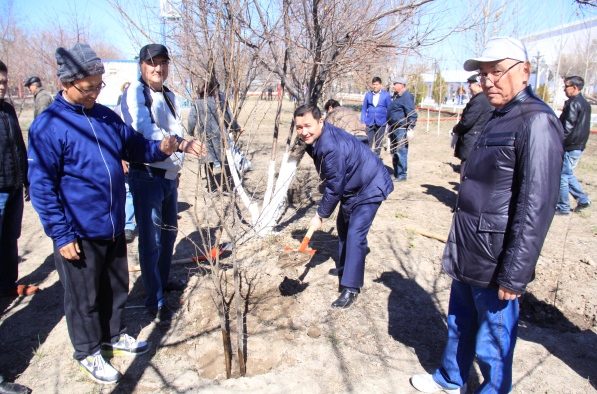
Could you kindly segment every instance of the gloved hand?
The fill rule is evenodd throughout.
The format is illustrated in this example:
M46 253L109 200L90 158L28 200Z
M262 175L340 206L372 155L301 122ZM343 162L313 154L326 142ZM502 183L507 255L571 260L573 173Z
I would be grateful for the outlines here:
M406 137L409 142L413 137L414 135L414 133L413 129L408 129L407 134L406 132Z

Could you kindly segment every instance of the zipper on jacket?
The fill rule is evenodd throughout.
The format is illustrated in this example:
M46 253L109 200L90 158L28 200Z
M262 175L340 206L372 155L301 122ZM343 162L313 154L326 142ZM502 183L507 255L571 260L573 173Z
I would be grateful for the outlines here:
M112 241L115 241L115 227L112 214L113 202L112 180L110 171L102 151L100 143L95 130L92 123L91 119L87 115L83 109L84 116L86 117L95 136L99 151L103 161L108 173L110 186L110 207L109 211L110 219L113 231Z

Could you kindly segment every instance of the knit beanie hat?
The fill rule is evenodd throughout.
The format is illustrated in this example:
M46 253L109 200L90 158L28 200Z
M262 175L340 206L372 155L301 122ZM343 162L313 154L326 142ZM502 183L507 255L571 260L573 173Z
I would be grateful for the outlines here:
M66 49L62 47L57 48L55 56L59 67L57 74L61 82L70 82L94 75L104 74L105 70L101 60L88 44L81 43L77 43L70 49Z

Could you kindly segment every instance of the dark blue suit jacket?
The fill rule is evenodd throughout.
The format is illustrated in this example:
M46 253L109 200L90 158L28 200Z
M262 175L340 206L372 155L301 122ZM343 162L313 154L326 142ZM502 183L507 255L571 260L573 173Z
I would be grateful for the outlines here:
M384 90L381 89L379 101L377 107L373 106L373 92L369 90L365 95L361 113L361 122L369 126L373 125L375 122L378 126L382 126L386 124L387 109L388 109L391 103L391 94Z
M325 190L317 212L320 217L325 218L330 216L340 201L345 213L349 215L355 206L362 203L382 202L394 189L390 175L382 162L370 148L345 131L324 121L322 133L318 140L306 148L306 152L313 158L317 171L325 182Z

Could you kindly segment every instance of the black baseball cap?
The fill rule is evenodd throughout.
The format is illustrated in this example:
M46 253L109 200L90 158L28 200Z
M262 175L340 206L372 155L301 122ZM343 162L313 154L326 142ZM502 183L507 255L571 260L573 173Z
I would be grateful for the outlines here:
M480 74L476 73L472 75L467 79L468 84L469 83L480 83L479 75Z
M139 61L146 61L158 56L163 56L170 60L168 49L164 45L158 44L149 44L141 48L139 55Z
M31 76L33 77L28 78L24 85L25 87L29 87L30 85L34 83L38 83L41 84L41 82L40 78L36 76Z

